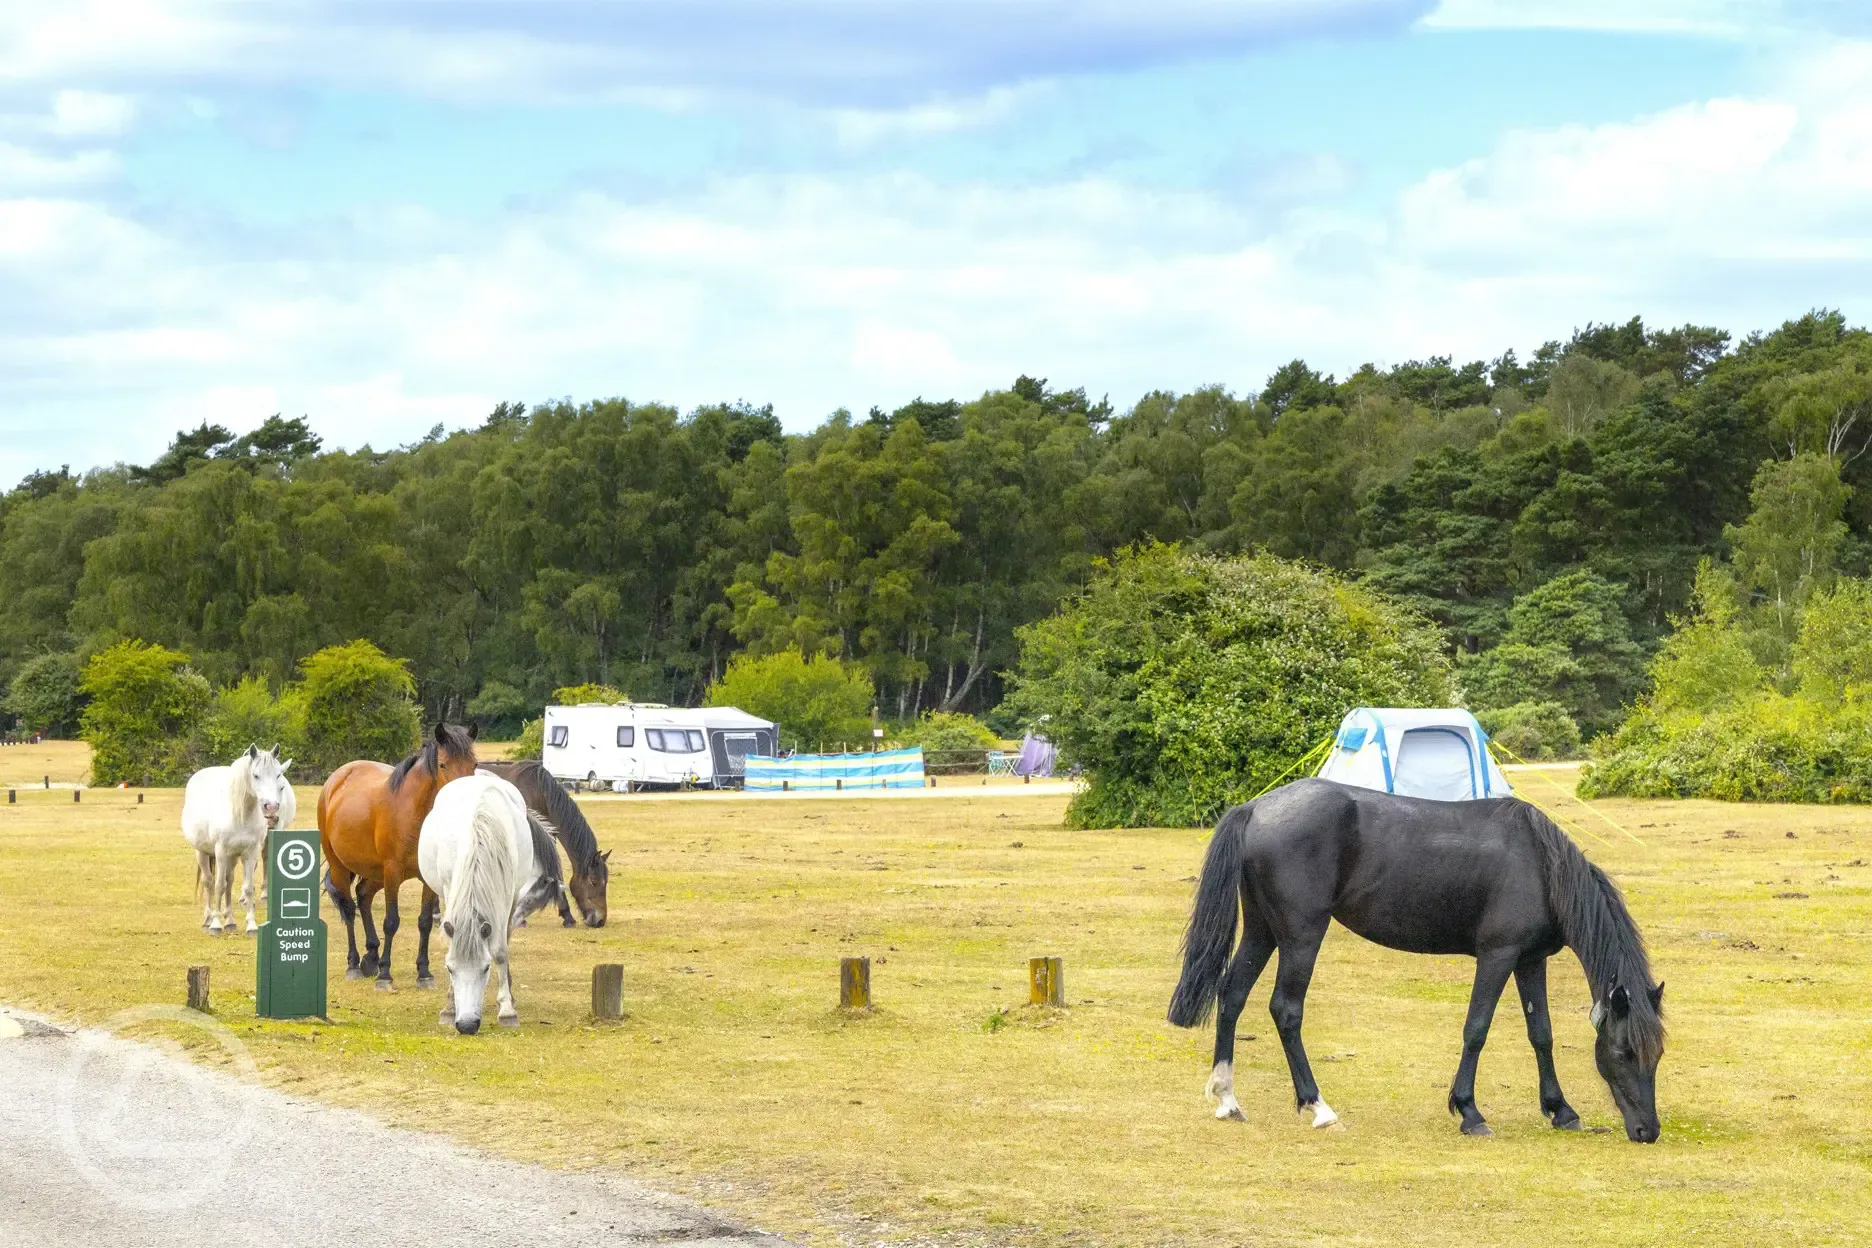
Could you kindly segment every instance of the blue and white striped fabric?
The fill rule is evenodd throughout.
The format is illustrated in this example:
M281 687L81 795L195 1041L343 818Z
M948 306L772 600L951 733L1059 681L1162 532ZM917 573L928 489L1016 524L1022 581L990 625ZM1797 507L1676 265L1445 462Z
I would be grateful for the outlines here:
M922 747L874 753L802 755L781 759L751 755L746 759L745 788L748 792L814 791L921 788L926 784Z

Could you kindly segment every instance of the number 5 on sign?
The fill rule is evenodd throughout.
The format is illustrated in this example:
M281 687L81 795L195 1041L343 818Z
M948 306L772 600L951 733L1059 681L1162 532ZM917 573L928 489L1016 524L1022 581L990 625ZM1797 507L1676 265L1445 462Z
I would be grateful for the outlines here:
M269 833L266 850L269 917L258 931L256 1004L258 1016L281 1019L327 1016L326 926L319 914L320 872L320 843L317 831L279 829Z

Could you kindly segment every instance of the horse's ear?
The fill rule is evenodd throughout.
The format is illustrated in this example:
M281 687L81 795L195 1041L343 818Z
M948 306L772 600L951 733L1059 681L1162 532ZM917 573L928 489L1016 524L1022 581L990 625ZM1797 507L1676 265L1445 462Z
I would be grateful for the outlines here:
M605 850L600 853L599 858L608 864L608 861L611 855L612 850Z
M478 739L478 722L470 722L467 731L470 741Z
M258 754L258 746L250 743L247 755L250 760L257 760Z
M444 722L439 720L435 726L433 734L434 740L439 744L446 744L445 727Z
M1613 1015L1620 1018L1624 1018L1629 1014L1631 1006L1630 996L1626 988L1622 985L1616 985L1608 995L1608 1004Z
M295 760L288 758L281 762L280 769L282 773L289 772Z
M1661 1009L1661 1004L1664 992L1664 985L1661 981L1656 987L1651 990L1649 994L1654 1011Z

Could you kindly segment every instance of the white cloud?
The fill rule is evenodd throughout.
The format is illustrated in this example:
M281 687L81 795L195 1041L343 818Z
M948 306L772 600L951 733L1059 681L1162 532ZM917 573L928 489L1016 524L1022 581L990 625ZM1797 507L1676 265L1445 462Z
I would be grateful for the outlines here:
M1530 346L1584 322L1641 313L1654 322L1699 321L1746 332L1823 304L1863 319L1872 303L1872 45L1843 45L1799 61L1772 93L1686 105L1618 124L1508 133L1487 155L1426 176L1381 212L1297 208L1273 219L1223 192L1154 190L1103 176L1013 187L948 183L912 174L746 175L654 199L590 193L513 207L491 220L410 209L320 226L308 237L185 226L53 190L0 193L0 483L42 466L152 457L177 427L208 417L240 429L275 411L307 415L333 441L385 445L417 438L433 423L472 424L499 399L623 394L686 405L722 399L772 400L795 428L839 407L890 406L918 395L969 395L1027 372L1127 402L1147 389L1221 382L1252 390L1274 365L1299 354L1330 370L1448 351L1467 358Z

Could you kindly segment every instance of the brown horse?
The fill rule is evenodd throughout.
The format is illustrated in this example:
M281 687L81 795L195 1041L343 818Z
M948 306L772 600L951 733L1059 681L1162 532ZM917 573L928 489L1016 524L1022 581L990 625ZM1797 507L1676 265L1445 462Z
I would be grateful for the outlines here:
M418 865L419 832L441 786L476 771L475 730L438 723L431 740L394 767L365 759L343 765L328 778L319 797L317 815L327 867L325 888L347 925L347 978L361 978L375 973L379 990L394 991L391 973L391 943L400 924L398 895L401 885L408 879L421 880ZM425 884L418 924L417 987L434 988L428 957L429 939L439 899ZM371 913L372 898L381 889L386 903L381 957ZM360 961L354 923L361 911L366 935L365 957Z

